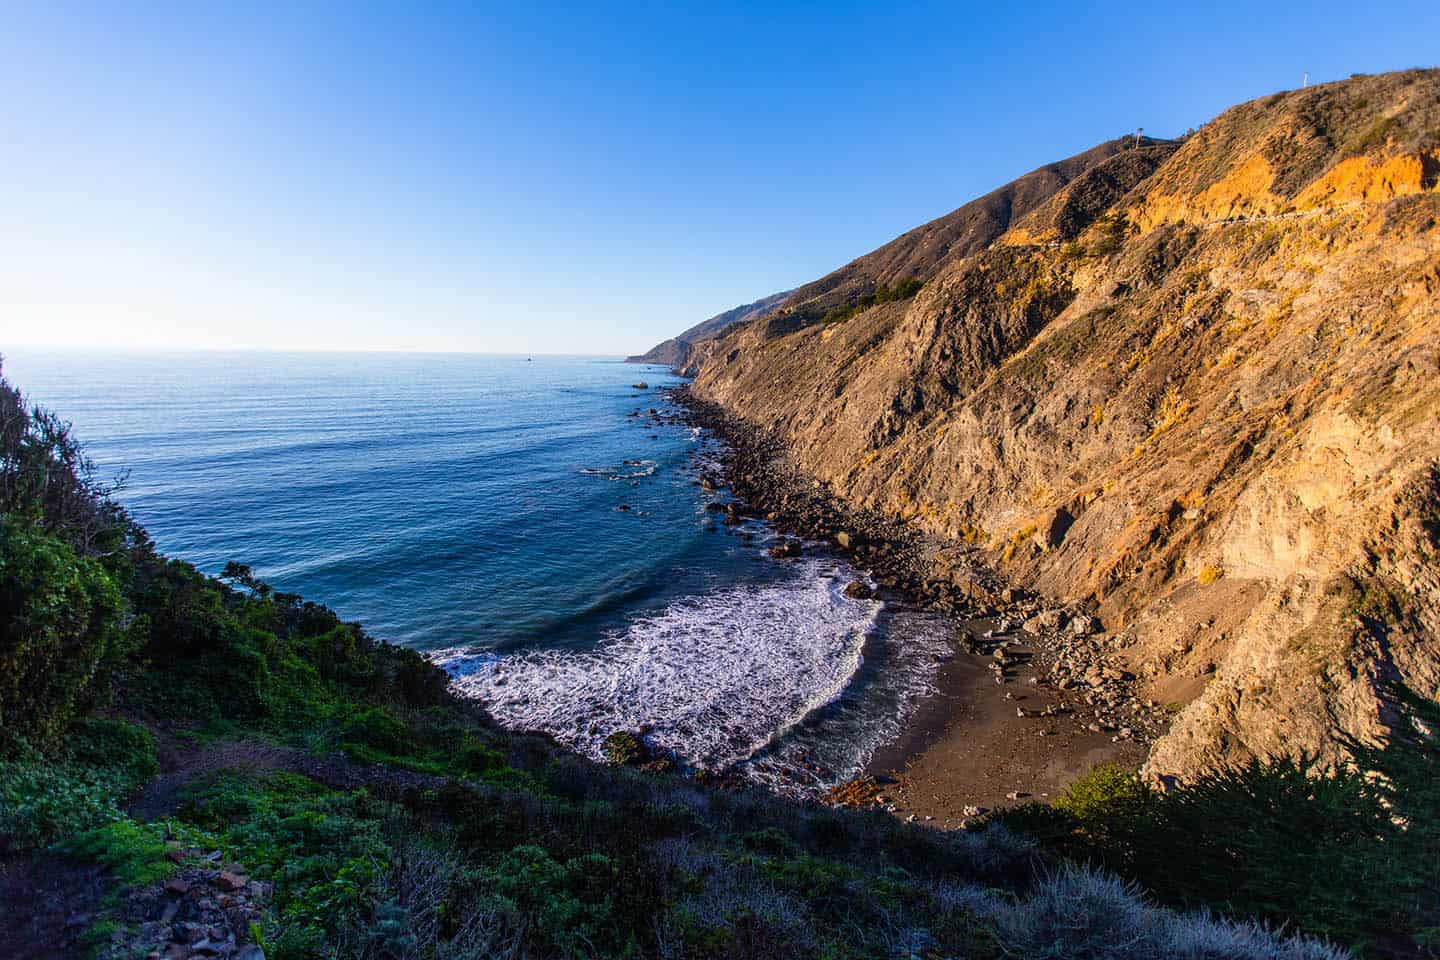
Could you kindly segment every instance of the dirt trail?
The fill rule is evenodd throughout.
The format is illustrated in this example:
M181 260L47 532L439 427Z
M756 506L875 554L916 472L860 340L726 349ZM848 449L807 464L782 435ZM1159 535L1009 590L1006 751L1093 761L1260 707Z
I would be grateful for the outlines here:
M356 762L341 754L315 755L300 749L247 739L218 741L201 745L162 734L160 746L161 774L130 803L127 810L136 820L150 820L176 813L180 793L189 783L228 768L240 767L297 773L335 789L348 790L383 784L404 788L439 786L446 778L378 764L369 765Z

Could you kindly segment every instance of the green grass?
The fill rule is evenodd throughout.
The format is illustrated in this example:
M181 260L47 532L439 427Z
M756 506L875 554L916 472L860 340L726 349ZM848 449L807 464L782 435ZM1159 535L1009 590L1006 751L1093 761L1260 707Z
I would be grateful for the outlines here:
M124 887L154 883L167 879L178 870L177 865L166 858L166 829L164 823L140 824L126 817L85 832L64 841L58 846L61 851L71 857L93 861L109 868L117 882Z

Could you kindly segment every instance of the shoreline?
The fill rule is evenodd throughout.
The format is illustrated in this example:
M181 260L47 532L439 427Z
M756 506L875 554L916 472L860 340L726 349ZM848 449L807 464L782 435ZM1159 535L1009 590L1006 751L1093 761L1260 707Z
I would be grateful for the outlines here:
M948 829L961 828L983 812L1030 800L1046 801L1097 764L1109 762L1138 768L1164 718L1154 705L1140 705L1127 690L1127 675L1106 665L1105 638L1065 627L1087 620L1080 608L1061 610L1002 582L975 558L967 558L945 578L934 574L937 557L946 546L892 519L853 509L791 464L784 443L690 392L688 383L665 391L691 424L706 429L721 440L720 476L704 476L701 482L728 488L738 502L734 515L762 517L780 533L826 542L879 584L878 596L936 610L956 625L956 648L935 679L935 692L920 699L898 738L878 749L857 778L831 792L830 802L855 806L879 806L897 816Z

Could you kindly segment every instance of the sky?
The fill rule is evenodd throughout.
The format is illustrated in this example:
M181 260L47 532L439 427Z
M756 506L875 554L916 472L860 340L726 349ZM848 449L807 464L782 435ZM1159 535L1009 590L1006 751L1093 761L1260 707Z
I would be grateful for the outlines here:
M636 353L714 313L805 282L1029 170L1141 126L1152 136L1181 134L1235 103L1302 83L1437 63L1440 5L1425 3L886 3L627 4L463 3L0 3L0 347L341 349L606 354Z

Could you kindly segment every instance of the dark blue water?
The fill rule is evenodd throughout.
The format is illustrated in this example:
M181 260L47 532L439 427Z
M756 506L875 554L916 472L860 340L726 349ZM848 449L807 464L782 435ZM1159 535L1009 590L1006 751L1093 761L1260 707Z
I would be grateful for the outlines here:
M761 523L726 528L706 506L718 496L697 486L697 470L714 451L699 431L663 419L671 410L656 388L678 381L662 369L593 358L391 354L105 353L14 351L4 357L6 378L69 419L104 473L131 472L120 496L165 551L215 573L230 559L246 563L276 588L322 601L384 639L426 650L455 674L459 691L482 699L502 723L551 733L592 756L612 730L651 723L655 741L707 766L738 764L774 786L823 786L857 770L877 746L894 737L945 648L942 627L920 612L842 595L854 571L816 544L800 560L774 560L764 551L774 537Z

